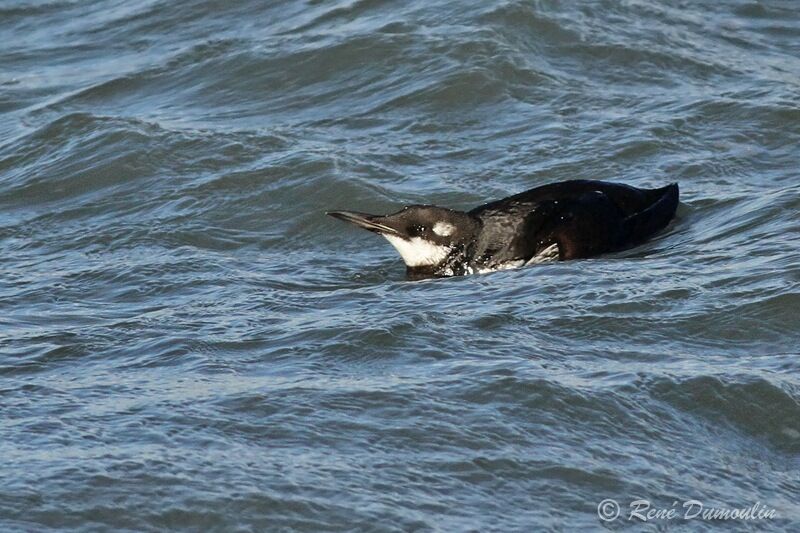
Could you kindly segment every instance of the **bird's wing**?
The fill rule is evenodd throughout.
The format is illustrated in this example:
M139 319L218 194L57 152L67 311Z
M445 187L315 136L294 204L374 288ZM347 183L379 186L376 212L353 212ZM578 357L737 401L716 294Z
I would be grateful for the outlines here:
M570 180L549 184L531 189L506 198L479 206L473 209L470 214L481 217L483 213L500 212L507 210L515 210L519 212L532 209L539 204L554 200L577 200L585 194L591 192L601 192L618 207L626 216L630 216L647 208L659 199L671 186L658 189L641 189L626 185L595 180Z
M617 246L622 232L625 215L605 193L595 190L573 198L543 201L535 204L515 204L511 210L490 209L482 211L479 216L483 222L482 243L485 256L491 256L496 263L520 260L527 262L549 248L552 253L556 244L559 259L570 259L590 256L609 251Z
M588 257L640 242L665 226L674 215L678 200L678 188L675 184L659 189L639 189L626 185L587 180L576 180L545 185L474 209L469 213L482 221L483 227L478 255L490 256L499 262L521 260L528 261L552 245L557 244L560 259Z

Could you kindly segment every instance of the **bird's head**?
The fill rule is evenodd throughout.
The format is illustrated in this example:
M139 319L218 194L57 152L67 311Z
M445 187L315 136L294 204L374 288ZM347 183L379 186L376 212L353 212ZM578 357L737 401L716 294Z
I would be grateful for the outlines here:
M479 221L467 213L431 205L412 205L390 215L376 215L347 211L333 211L326 213L333 217L356 225L364 229L383 235L397 250L409 269L424 269L433 270L444 263L451 254L467 246L475 237L480 225Z

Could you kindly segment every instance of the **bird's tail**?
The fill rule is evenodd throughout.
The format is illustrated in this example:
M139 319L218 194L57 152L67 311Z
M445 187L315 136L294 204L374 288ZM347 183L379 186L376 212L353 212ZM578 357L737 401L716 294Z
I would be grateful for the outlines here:
M667 226L674 216L679 202L679 188L676 182L665 187L649 191L653 199L651 204L647 208L625 218L624 225L630 243L640 243Z

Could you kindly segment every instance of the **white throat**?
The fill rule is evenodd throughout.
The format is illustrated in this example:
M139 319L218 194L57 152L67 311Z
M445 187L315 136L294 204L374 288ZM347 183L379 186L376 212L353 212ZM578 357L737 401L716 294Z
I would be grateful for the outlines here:
M409 267L432 266L439 264L449 255L450 248L436 244L418 237L410 239L405 239L394 235L382 234L395 248L399 252L405 263Z

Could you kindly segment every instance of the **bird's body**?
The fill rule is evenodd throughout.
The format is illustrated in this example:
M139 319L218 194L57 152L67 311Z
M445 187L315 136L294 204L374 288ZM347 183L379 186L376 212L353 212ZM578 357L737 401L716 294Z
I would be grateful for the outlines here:
M678 203L678 185L673 184L657 189L640 189L626 185L590 180L575 180L549 184L479 206L467 212L426 205L409 206L396 213L383 216L337 210L327 214L383 235L399 251L407 266L407 273L410 278L441 277L493 271L549 261L585 258L630 247L643 242L666 226L674 216Z

